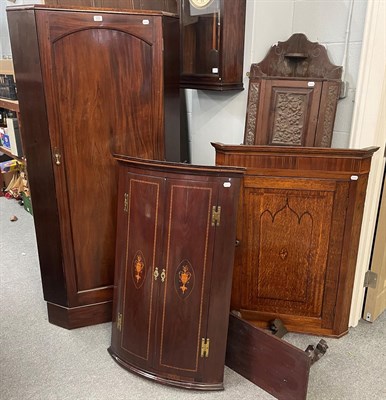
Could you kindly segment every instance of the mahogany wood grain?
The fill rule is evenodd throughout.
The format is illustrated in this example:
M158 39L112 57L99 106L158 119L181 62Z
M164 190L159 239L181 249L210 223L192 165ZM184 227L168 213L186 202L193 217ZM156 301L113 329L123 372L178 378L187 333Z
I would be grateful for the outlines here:
M242 194L239 205L239 220L237 232L238 245L236 249L232 299L232 309L240 311L243 317L258 326L266 326L269 321L279 317L289 330L340 337L347 332L357 253L366 189L372 154L376 151L376 147L361 150L306 147L238 146L215 143L217 165L240 166L248 168L244 177Z
M256 327L244 320L234 315L230 314L226 359L226 365L233 370L271 394L276 398L280 400L305 400L307 396L307 392L309 373L311 362L306 352L301 350L263 330Z
M51 303L47 302L48 318L50 323L67 329L71 329L83 327L93 324L103 323L111 321L112 307L112 302L110 301L82 306L74 308L68 307L64 307Z
M25 153L30 167L28 171L29 184L34 204L34 217L44 297L54 303L67 306L65 278L62 266L62 250L59 221L57 217L47 218L47 216L58 216L58 205L52 198L54 194L52 186L54 181L53 165L51 155L47 114L43 84L43 79L41 71L37 36L30 33L35 31L35 21L33 9L17 14L8 14L9 25L15 73L18 89L19 106L21 114L21 119L23 126L22 137ZM18 53L16 43L23 43L23 51ZM32 133L30 127L36 127ZM18 28L23 25L23 29Z
M179 28L178 18L154 11L129 13L98 10L98 18L94 18L95 10L66 10L41 6L8 8L8 15L23 129L22 134L27 158L45 299L52 305L47 310L61 309L50 320L56 322L63 315L62 327L80 326L75 318L81 318L84 325L105 321L111 307L113 282L116 223L117 170L112 154L116 152L148 158L181 160L178 103L179 89L178 85L179 73L178 57L175 53L176 34ZM96 307L101 307L101 312L95 312ZM86 323L87 309L90 313Z
M110 352L114 359L128 370L169 385L202 390L217 390L223 388L223 378L231 285L237 208L239 187L242 170L156 162L118 156L120 167L115 289L114 300L114 319ZM221 207L221 217L218 225L212 223L213 207ZM203 356L201 348L203 339L210 342L208 356Z

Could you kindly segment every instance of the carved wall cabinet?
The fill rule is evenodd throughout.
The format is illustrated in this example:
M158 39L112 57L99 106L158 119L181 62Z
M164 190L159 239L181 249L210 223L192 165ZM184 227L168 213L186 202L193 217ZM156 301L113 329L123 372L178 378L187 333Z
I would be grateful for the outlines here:
M239 222L237 230L237 238L240 243L236 250L231 306L232 310L239 310L243 318L259 325L264 325L278 316L290 331L340 337L347 332L357 253L366 189L372 155L378 148L370 148L361 150L263 146L236 146L216 144L216 164L248 167L244 178L239 210Z
M201 167L118 157L120 164L118 205L118 218L112 342L109 352L120 365L133 372L166 384L193 389L210 390L222 389L231 290L238 196L242 171L233 168Z
M8 8L8 18L23 130L23 141L28 162L28 172L32 197L44 296L48 304L49 321L68 329L111 320L116 222L117 172L112 153L118 153L149 158L179 160L179 84L179 56L175 46L179 36L179 22L178 17L158 12L123 12L49 8L45 5Z
M340 92L342 68L332 64L329 60L325 47L317 43L308 41L304 34L294 34L285 42L280 42L276 45L272 46L264 60L251 66L244 144L253 145L276 145L330 147L331 143L337 104Z

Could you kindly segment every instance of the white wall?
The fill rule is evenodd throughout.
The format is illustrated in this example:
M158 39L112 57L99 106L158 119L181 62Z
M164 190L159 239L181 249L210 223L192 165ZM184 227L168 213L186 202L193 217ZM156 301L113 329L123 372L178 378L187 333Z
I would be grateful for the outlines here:
M0 59L11 59L11 51L6 14L6 7L15 5L32 4L40 4L44 2L44 0L15 0L11 1L5 0L0 0Z
M386 122L384 118L386 111L386 6L385 0L371 0L368 4L358 83L357 100L355 105L350 143L350 148L360 148L370 146L376 146L380 148L373 156L369 178L361 232L361 236L358 248L358 254L350 318L350 326L355 326L361 317L363 301L365 292L363 285L365 272L369 268L372 246L385 165L386 133ZM383 282L379 282L378 287L382 287Z
M334 64L342 65L345 44L346 30L351 0L270 0L247 0L247 11L245 39L244 77L252 62L260 62L265 56L271 45L279 41L286 41L293 33L304 32L310 41L316 41L325 45L330 58ZM221 93L197 90L188 90L188 113L191 154L191 162L197 164L214 164L214 151L210 145L210 141L218 141L231 144L241 144L243 139L247 98L248 80L245 76L244 81L245 91L239 92ZM348 47L347 66L345 70L345 79L348 83L349 90L346 98L339 101L334 129L332 147L348 147L358 71L366 11L367 1L363 0L355 0L353 10Z

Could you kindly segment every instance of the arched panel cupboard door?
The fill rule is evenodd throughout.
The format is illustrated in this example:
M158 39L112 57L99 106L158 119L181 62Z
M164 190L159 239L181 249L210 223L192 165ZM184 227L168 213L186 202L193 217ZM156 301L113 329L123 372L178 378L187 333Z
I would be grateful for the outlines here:
M73 328L111 320L116 222L117 173L112 154L117 153L151 159L180 160L178 97L179 58L175 43L179 36L179 22L175 15L158 12L127 12L95 10L60 9L38 6L8 8L8 16L12 48L22 121L32 196L44 295L47 302L50 322L68 328Z

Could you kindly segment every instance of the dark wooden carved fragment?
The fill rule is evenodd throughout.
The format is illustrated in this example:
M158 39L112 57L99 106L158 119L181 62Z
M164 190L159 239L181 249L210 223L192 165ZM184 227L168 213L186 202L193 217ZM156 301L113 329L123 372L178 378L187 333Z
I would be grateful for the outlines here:
M309 41L305 35L301 33L294 33L287 41L279 42L270 49L266 56L262 61L251 65L250 78L264 77L313 78L340 80L342 73L342 67L332 64L330 61L325 47L319 43Z
M301 400L306 399L310 366L311 366L311 359L307 353L244 320L237 316L231 313L229 321L226 361L227 366L280 400Z

